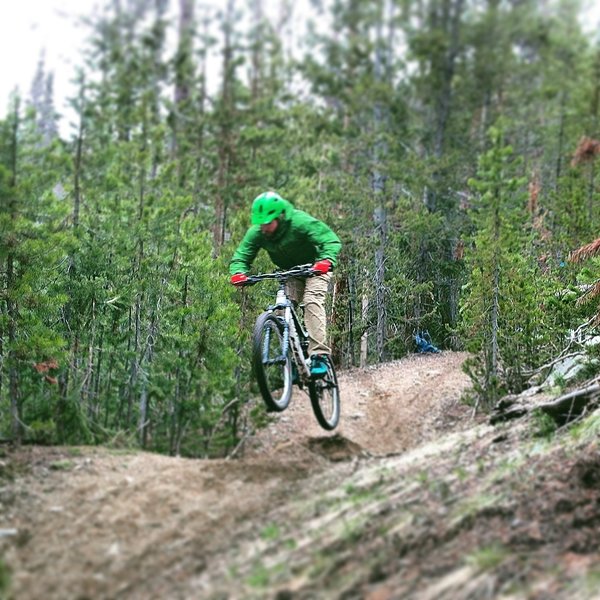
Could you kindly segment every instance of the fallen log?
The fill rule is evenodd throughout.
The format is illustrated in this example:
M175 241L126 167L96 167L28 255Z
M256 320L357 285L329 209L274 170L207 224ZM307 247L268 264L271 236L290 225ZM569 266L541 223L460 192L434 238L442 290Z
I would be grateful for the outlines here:
M525 416L536 410L540 411L552 417L559 425L563 425L577 418L588 408L599 404L600 398L600 383L595 382L587 386L570 392L552 400L543 402L531 402L531 394L526 393L520 396L512 396L506 399L501 399L496 406L490 416L490 423L494 424Z
M586 408L596 404L600 398L600 384L596 383L583 388L579 389L564 395L552 401L541 404L538 408L550 416L559 424L564 424L569 422L581 415Z

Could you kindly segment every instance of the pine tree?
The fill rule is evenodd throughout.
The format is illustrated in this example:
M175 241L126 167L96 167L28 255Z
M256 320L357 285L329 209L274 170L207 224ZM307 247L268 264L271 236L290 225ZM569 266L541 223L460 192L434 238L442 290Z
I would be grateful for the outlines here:
M64 342L55 329L64 300L56 281L68 241L62 227L67 211L60 182L67 161L60 144L52 143L48 146L41 144L42 138L33 114L21 116L19 96L14 96L9 117L2 125L0 133L0 232L0 255L3 264L2 281L3 297L1 334L5 341L2 345L2 380L8 379L8 388L0 389L0 404L8 403L11 409L3 414L11 414L10 433L15 442L26 436L33 440L39 435L52 438L56 424L53 406L56 395L56 369L64 367L63 352Z
M472 246L467 248L466 261L470 271L470 280L462 304L463 330L469 351L476 353L476 357L468 363L479 401L489 408L503 393L521 391L532 368L541 364L545 356L544 345L548 343L548 317L543 309L545 295L551 288L551 282L540 276L532 249L535 232L532 226L525 227L527 199L524 178L519 176L519 161L515 159L512 147L504 142L502 129L495 127L490 129L491 149L480 158L477 176L469 182L474 194L471 215L474 227Z

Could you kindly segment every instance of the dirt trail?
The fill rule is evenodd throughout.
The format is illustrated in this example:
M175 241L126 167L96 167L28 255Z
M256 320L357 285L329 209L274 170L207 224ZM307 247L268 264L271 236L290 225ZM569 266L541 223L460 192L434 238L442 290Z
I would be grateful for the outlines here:
M465 354L420 355L362 371L340 373L343 417L338 430L330 434L317 427L307 396L294 397L291 407L249 441L243 458L232 460L193 460L98 448L24 448L0 458L0 591L10 572L12 599L129 599L366 598L373 600L444 598L450 600L492 597L490 590L503 589L525 573L542 572L540 590L552 590L551 595L506 595L512 598L594 598L581 593L594 578L600 522L600 498L594 487L600 479L600 459L596 444L581 465L573 452L560 459L564 474L558 479L535 451L534 476L517 472L511 481L506 464L529 470L529 450L520 452L520 428L508 427L505 432L471 421L469 409L458 400L469 383L460 368ZM491 546L495 530L513 554L505 554L501 544L492 575L463 557L475 548ZM544 518L537 516L532 494L544 494ZM579 581L574 597L557 592ZM557 545L550 551L540 543L545 535ZM554 514L568 506L577 508L577 515ZM564 569L557 566L561 556L568 556Z
M348 440L370 455L383 455L401 452L431 439L442 430L470 426L467 408L459 402L461 395L469 385L468 377L460 368L468 354L463 353L443 352L439 354L423 354L413 355L401 360L363 369L346 370L340 374L342 416L339 426L330 434L321 429L311 411L309 397L298 390L295 394L287 411L275 417L275 422L251 442L247 455L262 455L275 449L286 451L286 443L295 448L299 445L315 447L316 440L329 435Z
M208 558L229 547L235 531L248 522L260 521L268 506L277 506L312 474L328 467L331 462L368 454L389 454L401 451L433 436L445 413L458 410L458 400L468 381L460 369L463 354L443 353L439 355L420 355L366 370L340 373L343 415L338 430L330 434L318 427L306 395L298 392L287 412L276 416L269 427L250 440L244 459L231 461L196 461L140 453L132 454L99 450L24 448L19 462L31 468L30 474L1 490L2 528L17 531L14 539L8 535L4 540L9 565L14 565L13 586L18 598L168 597L176 579L189 579L205 568Z

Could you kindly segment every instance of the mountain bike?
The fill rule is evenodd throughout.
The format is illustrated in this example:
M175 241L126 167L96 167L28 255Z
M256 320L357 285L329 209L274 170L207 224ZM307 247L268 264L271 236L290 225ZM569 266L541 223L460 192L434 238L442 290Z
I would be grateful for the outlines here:
M268 410L272 412L281 412L288 407L292 394L294 384L304 391L308 390L313 411L320 425L327 430L332 430L338 425L340 414L340 402L338 382L335 370L330 357L324 357L327 367L325 375L317 378L311 375L311 361L308 351L308 335L296 308L286 292L286 282L293 278L307 278L316 276L310 265L300 265L289 270L249 276L246 285L252 285L267 280L277 280L279 285L274 304L270 305L257 318L253 334L252 359L254 373L262 396Z

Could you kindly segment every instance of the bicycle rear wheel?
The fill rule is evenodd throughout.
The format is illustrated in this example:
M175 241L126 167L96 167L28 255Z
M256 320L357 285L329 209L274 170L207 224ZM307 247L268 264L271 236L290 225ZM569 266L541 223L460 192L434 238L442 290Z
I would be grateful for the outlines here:
M319 424L326 430L332 430L337 426L340 416L340 402L338 382L334 367L330 357L326 357L327 367L327 373L323 378L312 380L309 384L309 394L313 410Z
M256 379L264 401L269 411L280 412L287 408L292 394L292 379L290 354L283 344L283 326L278 317L271 313L265 312L257 317L253 335L253 367Z

